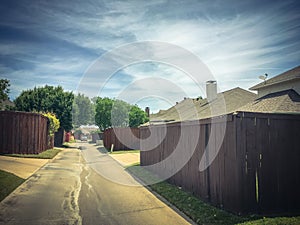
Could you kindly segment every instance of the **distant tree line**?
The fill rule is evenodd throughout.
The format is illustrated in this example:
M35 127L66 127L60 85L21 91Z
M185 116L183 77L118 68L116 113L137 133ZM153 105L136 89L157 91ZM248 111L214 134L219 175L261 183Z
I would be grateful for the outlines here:
M75 96L72 92L64 91L61 86L57 86L57 87L45 85L44 87L35 87L32 89L22 91L21 93L14 101L15 106L10 110L14 110L30 112L51 113L55 114L59 121L60 125L64 130L69 131L74 127L79 127L80 125L97 124L102 131L109 127L136 127L149 121L146 113L136 105L132 105L124 101L117 99L95 97L91 99L83 94L80 93ZM8 80L0 79L0 103L3 101L8 99L9 87L10 85Z
M79 127L80 125L95 124L95 105L90 98L86 96L83 94L79 93L78 95L75 95L73 103L72 113L73 117L72 116L73 122L73 124L75 128Z
M131 105L124 101L117 99L113 99L106 97L103 98L99 97L95 97L91 99L84 95L79 93L79 94L75 96L73 104L73 123L74 127L78 127L81 125L92 124L96 124L102 131L109 127L136 127L148 121L149 120L145 112L136 105Z

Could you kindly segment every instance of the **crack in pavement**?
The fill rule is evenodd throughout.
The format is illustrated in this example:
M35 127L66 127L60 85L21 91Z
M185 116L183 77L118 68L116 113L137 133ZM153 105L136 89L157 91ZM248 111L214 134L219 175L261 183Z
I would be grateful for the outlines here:
M82 225L82 219L80 215L79 201L79 197L81 189L82 183L81 184L80 173L81 175L83 168L82 170L81 155L77 153L78 158L78 162L79 168L78 166L78 171L75 171L75 172L77 176L75 176L76 178L75 183L76 184L72 185L72 189L66 192L64 196L67 197L63 199L62 206L61 206L64 213L64 218L70 218L67 220L71 220L74 221L73 225Z

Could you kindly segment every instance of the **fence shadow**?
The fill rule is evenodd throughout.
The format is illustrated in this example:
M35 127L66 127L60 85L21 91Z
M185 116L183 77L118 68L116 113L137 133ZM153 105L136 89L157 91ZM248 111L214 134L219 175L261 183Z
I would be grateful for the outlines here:
M101 146L103 147L98 147L97 150L102 153L105 154L109 153L108 152L105 147Z

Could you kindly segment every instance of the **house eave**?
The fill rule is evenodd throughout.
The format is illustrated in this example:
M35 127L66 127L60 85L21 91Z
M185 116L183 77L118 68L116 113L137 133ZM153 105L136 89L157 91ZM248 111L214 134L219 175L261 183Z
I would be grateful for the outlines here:
M273 83L269 83L268 85L268 81L263 82L258 84L254 86L249 88L249 90L255 91L259 91L258 90L263 88L268 87L279 84L293 81L298 80L300 80L300 77L297 77L287 80L275 82Z

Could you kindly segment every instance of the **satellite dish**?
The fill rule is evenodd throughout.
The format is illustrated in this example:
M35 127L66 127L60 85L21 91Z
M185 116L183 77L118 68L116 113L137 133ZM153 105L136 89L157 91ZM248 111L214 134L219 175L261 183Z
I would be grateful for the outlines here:
M263 75L259 76L259 79L263 80L264 82L267 78L268 74Z
M260 78L258 79L265 80L266 78L266 77L262 75L258 77Z

